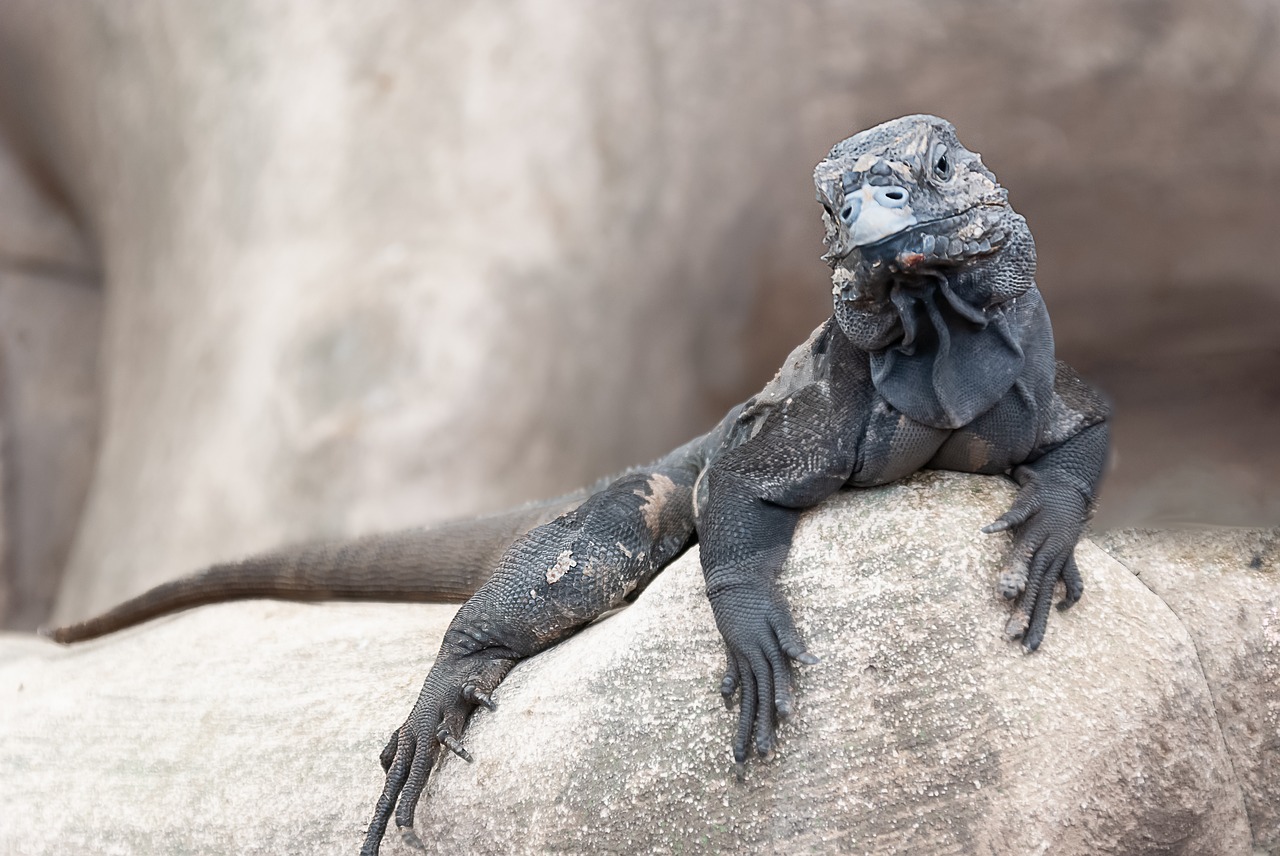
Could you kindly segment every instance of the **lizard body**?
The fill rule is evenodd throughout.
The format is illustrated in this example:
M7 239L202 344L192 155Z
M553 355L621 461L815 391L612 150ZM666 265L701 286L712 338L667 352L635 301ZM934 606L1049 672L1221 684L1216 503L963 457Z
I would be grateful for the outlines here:
M776 583L800 513L841 488L881 485L928 467L1013 476L1021 487L1011 509L983 531L1013 531L1013 549L998 590L1017 603L1005 631L1033 652L1043 638L1057 583L1064 583L1063 609L1078 600L1084 587L1072 553L1092 509L1108 450L1108 407L1068 366L1056 361L1049 317L1035 284L1036 249L1028 228L993 175L940 118L907 116L862 132L835 146L814 172L833 284L834 314L791 354L772 382L706 433L662 458L584 494L565 499L564 513L536 522L526 514L502 531L515 539L501 552L503 537L472 537L498 559L466 577L483 585L458 609L410 715L394 733L380 756L387 777L361 852L375 854L393 813L399 826L411 826L417 803L443 748L469 759L459 738L475 706L495 707L491 694L516 662L548 648L631 596L695 539L699 541L708 597L726 648L726 671L720 687L727 706L740 699L733 749L736 762L774 750L776 723L793 712L792 662L813 663ZM341 563L329 559L324 591L331 592ZM361 561L378 563L377 549L368 545Z

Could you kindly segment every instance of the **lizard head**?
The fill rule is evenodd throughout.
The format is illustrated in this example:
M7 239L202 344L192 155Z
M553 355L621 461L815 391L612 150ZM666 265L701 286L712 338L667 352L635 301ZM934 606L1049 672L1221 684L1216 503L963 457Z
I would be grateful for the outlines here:
M815 170L817 198L824 208L826 259L833 269L834 315L841 330L853 344L869 353L873 384L890 404L919 422L945 428L961 427L990 407L1008 390L1024 366L1023 333L1034 326L1039 299L1016 300L1035 288L1036 249L1025 220L1010 207L1007 193L977 154L961 145L951 124L934 116L911 115L876 126L837 144Z
M962 146L951 123L933 116L912 115L881 124L838 143L814 171L817 198L824 208L826 254L823 258L832 266L836 313L847 335L864 348L875 350L888 346L908 331L912 306L923 292L937 293L962 316L980 324L982 312L1026 291L1034 284L1034 245L1024 219L1010 208L1007 192L977 154Z

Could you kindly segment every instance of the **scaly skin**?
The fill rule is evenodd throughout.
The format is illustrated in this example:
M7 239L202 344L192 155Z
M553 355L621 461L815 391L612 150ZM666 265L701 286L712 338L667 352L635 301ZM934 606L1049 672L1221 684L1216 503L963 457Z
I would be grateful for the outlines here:
M543 651L631 596L696 538L700 543L707 594L727 652L721 689L727 705L740 698L733 753L737 763L773 752L776 723L793 713L792 662L813 663L776 581L800 514L840 488L882 485L927 467L1012 476L1021 487L1011 509L983 531L1012 533L1012 550L997 589L1016 604L1005 634L1033 652L1042 642L1058 582L1065 586L1061 609L1076 603L1084 589L1073 550L1091 513L1107 455L1109 412L1103 400L1055 357L1050 320L1035 284L1036 250L1025 220L1009 206L1006 192L943 119L910 115L862 132L836 146L814 171L833 279L834 314L790 355L774 380L710 431L648 467L639 467L592 493L566 499L555 520L518 513L495 529L459 530L468 568L515 537L488 581L458 610L410 716L392 735L380 757L387 776L361 853L375 854L393 812L400 827L409 826L431 770L445 748L469 760L460 735L477 704L494 710L493 691L517 661ZM295 560L250 561L225 596L397 596L397 586L382 584L376 539L346 557L325 552L315 578L290 572ZM144 595L103 618L56 633L64 640L107 631L189 603L180 596L198 590L197 603L218 599L218 581L205 574ZM426 540L418 592L449 576L446 539ZM488 576L487 563L462 575L476 584Z
M664 459L662 472L680 472L675 484L692 487L693 501L671 511L669 538L697 533L709 600L726 647L727 670L720 686L727 705L741 698L733 751L737 763L773 752L776 722L793 713L792 662L813 663L776 583L800 513L844 486L866 487L894 481L925 467L1013 476L1021 487L1012 509L983 531L1012 531L1014 548L998 589L1017 604L1005 632L1033 652L1042 642L1057 582L1064 583L1063 609L1079 600L1084 586L1072 553L1092 510L1108 451L1107 406L1066 365L1056 362L1048 315L1034 282L1036 256L1030 232L991 173L959 143L950 124L931 116L911 116L870 129L836 146L814 173L833 274L835 313L788 360L766 389L729 414L715 430ZM621 537L634 550L674 555L654 548L655 533L638 525L632 495L641 473L597 493L578 514L533 531L507 554L496 577L459 611L410 718L394 733L381 758L388 777L361 852L375 854L393 810L398 826L412 826L415 807L442 746L470 759L459 737L476 703L494 709L492 691L516 660L551 646L620 601L623 583L645 582L657 567L638 568L607 547ZM581 590L577 567L551 583L548 571L587 553L599 557L590 589Z

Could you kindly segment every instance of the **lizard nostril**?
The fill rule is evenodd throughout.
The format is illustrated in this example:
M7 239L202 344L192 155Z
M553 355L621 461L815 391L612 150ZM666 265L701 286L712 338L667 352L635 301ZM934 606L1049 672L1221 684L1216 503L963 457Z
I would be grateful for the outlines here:
M908 199L908 190L899 185L874 186L872 192L877 203L884 208L895 209L905 207Z
M858 219L863 207L862 199L856 197L845 199L845 203L840 212L840 218L846 227L852 228L854 223Z

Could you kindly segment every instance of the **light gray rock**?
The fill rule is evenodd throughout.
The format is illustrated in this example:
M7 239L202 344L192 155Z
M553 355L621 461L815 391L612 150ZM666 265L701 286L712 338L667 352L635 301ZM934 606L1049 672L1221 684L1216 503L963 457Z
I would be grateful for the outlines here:
M1136 574L1167 606L1189 632L1208 683L1233 767L1243 792L1257 850L1266 854L1280 853L1280 530L1220 530L1157 532L1135 530L1104 533L1098 540L1102 547Z
M351 853L357 851L382 781L376 751L409 707L455 608L447 606L307 605L256 602L210 607L76 648L58 649L35 637L6 634L0 645L0 853L204 854Z
M1030 657L998 637L1008 608L994 593L1007 538L978 532L1010 502L1012 486L1000 479L928 473L887 488L843 494L805 517L782 579L803 633L823 662L801 672L798 712L771 764L752 763L739 783L727 750L732 721L716 693L722 657L694 553L667 569L633 605L514 670L498 692L499 711L477 715L465 737L476 763L448 760L436 771L417 826L432 851L456 853L645 852L1051 853L1055 854L1250 853L1245 806L1192 640L1173 614L1141 581L1089 541L1078 550L1087 593L1075 610L1054 617L1042 651ZM451 611L447 607L308 606L256 603L208 608L66 651L28 638L8 637L0 651L0 849L35 854L60 852L353 853L382 780L375 755L409 707ZM410 852L392 833L384 853Z
M65 205L47 185L42 185L29 163L16 149L0 120L0 269L68 275L80 280L96 278L98 267L91 245Z
M98 351L102 293L85 279L44 273L6 271L0 262L0 453L3 457L5 547L0 568L0 627L32 631L48 619L94 469L98 421Z
M0 552L0 628L32 630L49 616L92 473L97 429L99 333L102 305L96 262L83 233L63 204L16 150L0 120L0 462L3 548Z

